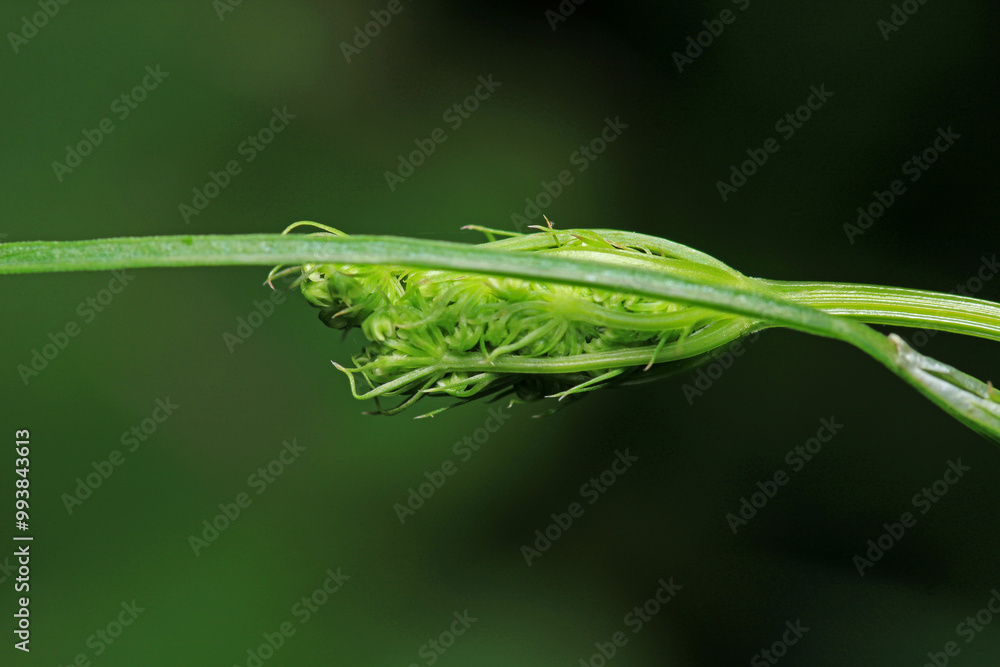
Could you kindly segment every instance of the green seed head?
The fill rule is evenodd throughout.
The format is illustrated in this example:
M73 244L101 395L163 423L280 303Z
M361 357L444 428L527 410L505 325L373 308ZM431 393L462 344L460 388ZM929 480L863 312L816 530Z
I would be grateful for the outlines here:
M511 396L514 400L533 400L547 396L566 398L629 378L634 371L703 354L751 330L753 320L681 303L583 287L472 273L378 265L308 264L281 271L296 271L303 294L320 312L320 320L337 330L359 327L369 342L346 371L357 398L407 397L399 407L380 412L394 413L426 395L446 395L466 400L489 395ZM642 268L714 284L745 285L750 279L708 256L681 245L643 235L607 230L546 230L492 241L499 232L481 229L490 236L489 247L513 253L539 253ZM359 393L356 375L368 389ZM344 235L325 227L321 234Z

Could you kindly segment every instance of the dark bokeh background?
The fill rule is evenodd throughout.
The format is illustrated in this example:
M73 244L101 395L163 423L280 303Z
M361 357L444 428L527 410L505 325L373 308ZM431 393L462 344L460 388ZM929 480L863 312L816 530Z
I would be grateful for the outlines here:
M684 397L694 375L595 395L546 420L531 419L536 406L518 406L467 462L452 447L488 424L489 406L475 403L432 420L366 417L329 360L347 361L359 341L340 341L294 293L230 352L225 337L269 295L261 268L142 270L99 314L77 309L109 286L109 273L3 277L1 421L8 446L19 427L32 430L32 653L12 650L13 578L0 555L5 640L0 665L68 665L82 653L96 665L238 665L286 620L296 631L264 665L476 665L599 665L595 645L626 632L615 665L746 665L798 620L810 630L779 661L784 665L918 665L957 640L956 666L995 665L1000 657L1000 622L984 626L968 644L955 626L985 606L1000 580L998 521L1000 454L851 347L790 332L766 332L700 396ZM244 2L220 19L212 2L70 2L15 51L8 35L2 56L1 233L6 241L158 234L276 232L295 220L311 219L349 231L476 241L464 223L504 227L564 168L576 179L544 212L562 227L616 227L661 235L709 252L748 274L780 279L867 282L947 291L967 282L998 250L995 2L929 0L885 41L877 25L894 11L888 2L585 2L552 31L545 14L559 3L409 2L349 64L340 47L386 3ZM962 138L867 231L850 243L843 228L901 173L902 164L950 125ZM735 536L725 518L749 495L831 416L844 428ZM938 335L920 349L979 377L998 379L997 344ZM781 149L725 203L715 184L768 137L779 138ZM917 511L918 522L861 578L851 560L905 511ZM439 126L449 136L413 175L391 192L383 174ZM575 500L585 513L529 568L520 550ZM393 507L450 458L458 471L402 526ZM243 170L188 224L177 208L232 158ZM242 491L253 503L197 557L188 540ZM60 182L51 165L107 116L116 128ZM821 84L834 94L791 139L782 139L773 126ZM576 172L570 155L616 117L629 126L585 172ZM456 130L441 115L491 73L503 85ZM924 516L910 500L959 459L972 469ZM737 18L681 73L673 57L725 8ZM304 625L292 607L338 568L351 578ZM125 462L70 514L63 498L116 449ZM618 448L639 458L592 506L579 488L610 465ZM296 118L250 163L237 147L284 107ZM684 588L636 633L624 617L671 578ZM306 449L258 495L247 479L293 439ZM170 74L122 121L110 106L157 65ZM166 398L180 406L132 453L120 438ZM18 370L71 322L81 330L27 385ZM146 610L109 646L89 638L132 601ZM466 610L477 619L442 656L426 646ZM39 5L19 0L0 9L2 32L19 32ZM13 510L13 452L4 459L5 511ZM1000 277L992 277L977 296L1000 300Z

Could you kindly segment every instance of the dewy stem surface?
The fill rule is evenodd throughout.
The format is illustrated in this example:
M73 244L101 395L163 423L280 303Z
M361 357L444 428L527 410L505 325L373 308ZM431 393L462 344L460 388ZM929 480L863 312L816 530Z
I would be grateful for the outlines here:
M221 236L169 236L60 242L24 242L0 244L0 274L101 270L153 267L300 264L386 265L494 275L593 288L660 299L740 316L763 326L782 326L847 342L866 352L970 427L1000 442L1000 399L992 387L912 351L898 337L886 338L861 321L924 326L994 338L1000 328L996 305L953 296L868 286L768 282L726 274L726 265L697 251L660 239L610 230L571 230L558 232L601 242L629 244L629 237L648 245L660 244L664 253L701 259L701 267L693 271L673 270L668 260L660 270L610 261L513 251L520 245L542 243L556 231L496 241L487 248L449 242L381 236L316 236L257 234Z

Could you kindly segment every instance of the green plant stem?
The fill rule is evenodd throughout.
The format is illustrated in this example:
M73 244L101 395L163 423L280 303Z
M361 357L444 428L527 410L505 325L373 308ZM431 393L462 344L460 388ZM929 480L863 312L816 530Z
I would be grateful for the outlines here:
M691 337L669 344L658 350L656 345L628 349L551 358L536 358L514 355L501 355L492 360L482 353L452 354L440 358L416 357L407 360L412 367L431 370L438 366L456 371L478 372L543 374L552 373L577 373L593 370L647 365L651 360L655 363L680 360L705 354L763 327L741 319L736 321L724 321L708 325Z
M670 275L653 270L536 253L520 253L456 243L383 236L323 237L265 234L250 235L150 237L61 242L20 242L0 245L0 274L101 270L153 267L301 264L306 263L375 264L460 271L576 285L669 300L704 307L847 342L866 352L968 426L1000 443L1000 403L993 388L910 349L897 337L887 338L857 320L830 314L805 303L831 298L840 307L855 298L849 290L784 284L750 280L741 285L703 283L683 275ZM906 316L905 300L897 300L891 307L877 308L879 318L895 318L896 322L946 323L928 315L934 308ZM975 320L966 325L980 332L991 330L988 322ZM855 294L858 305L878 295L863 290ZM986 308L977 316L990 318ZM861 318L860 310L852 316Z
M776 295L794 302L818 308L830 314L844 316L868 323L916 327L977 336L1000 341L1000 304L964 296L912 289L867 285L807 282L761 281L774 289Z
M0 245L0 274L126 269L135 268L314 263L379 264L465 271L594 287L709 307L843 340L851 340L870 353L884 356L887 346L877 333L851 320L831 317L812 308L795 304L759 291L744 288L704 284L643 269L529 253L514 253L450 242L374 236L329 237L260 234L219 236L135 237L86 241L12 243Z

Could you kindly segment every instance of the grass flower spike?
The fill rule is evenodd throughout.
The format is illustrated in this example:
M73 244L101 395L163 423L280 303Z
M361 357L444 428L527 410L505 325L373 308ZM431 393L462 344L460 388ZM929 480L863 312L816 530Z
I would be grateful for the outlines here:
M361 328L369 343L348 368L334 364L347 374L356 399L375 399L382 414L396 414L427 395L447 395L466 401L488 396L519 401L574 398L609 385L641 382L679 372L708 359L712 351L754 331L784 325L847 340L867 351L945 408L993 438L1000 425L1000 395L990 386L915 352L898 336L883 337L853 320L940 329L1000 340L1000 306L985 301L899 288L821 283L786 283L748 278L717 259L683 245L650 236L612 230L556 230L551 228L527 235L473 227L491 239L479 247L516 256L574 259L611 267L635 269L719 293L718 307L684 298L670 299L580 284L390 264L309 263L292 267L275 267L271 275L299 273L297 282L326 325L338 329ZM380 397L404 397L396 407L382 408ZM321 230L313 235L346 237L342 232L315 224ZM769 313L775 305L800 317ZM306 223L295 223L286 233ZM421 416L438 414L444 407Z
M370 343L347 371L357 398L408 397L399 407L381 410L391 415L426 395L447 395L466 400L489 395L527 401L547 396L563 399L594 390L655 364L699 355L751 331L756 323L751 319L684 303L588 287L471 273L390 266L327 264L307 264L290 269L302 273L298 281L306 299L320 310L320 319L334 329L360 328ZM581 259L607 264L640 268L701 282L732 286L748 286L748 279L719 261L684 246L647 236L607 230L552 231L491 241L486 247L506 252ZM360 375L369 390L359 395L354 375ZM340 231L324 228L320 234L343 236ZM271 277L290 271L277 266ZM491 237L504 233L483 229Z

